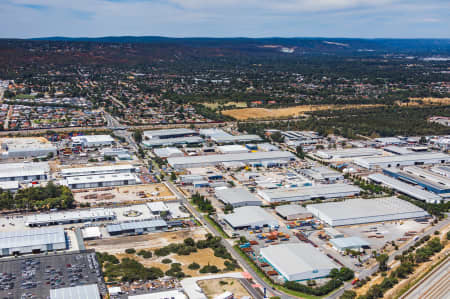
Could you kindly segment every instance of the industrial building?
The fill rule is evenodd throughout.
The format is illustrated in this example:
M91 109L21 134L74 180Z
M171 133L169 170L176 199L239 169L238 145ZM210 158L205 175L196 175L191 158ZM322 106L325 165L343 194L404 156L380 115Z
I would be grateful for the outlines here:
M336 250L343 252L347 250L352 250L359 251L363 249L368 249L369 247L369 243L361 238L359 237L338 237L340 238L336 238L330 239L330 242Z
M88 285L82 285L70 287L54 289L50 289L50 299L101 299L97 284L90 284Z
M450 178L450 166L447 166L443 165L441 166L437 166L430 168L431 171L435 173L439 174L443 176L448 177Z
M406 141L400 139L396 137L379 137L381 138L377 138L373 139L376 140L374 141L384 146L387 145L399 145L406 144Z
M100 227L96 226L88 226L90 227L85 227L81 229L81 233L83 240L90 240L99 239L102 237L102 233L101 232Z
M37 253L58 250L63 250L67 248L67 240L63 228L59 227L54 228L44 228L15 231L0 232L0 244L1 256L5 256L19 254Z
M101 149L100 152L103 157L116 157L120 160L131 160L132 158L131 154L130 153L127 149L121 148L103 148L105 149Z
M334 182L343 180L344 178L343 174L337 171L324 166L317 166L319 167L315 167L308 169L304 169L302 172L304 175L310 178L320 182Z
M248 189L243 187L239 187L235 188L216 188L215 193L216 197L225 204L230 204L233 208L237 208L245 206L258 206L262 205L262 201L255 196L255 195L248 191Z
M431 171L429 170L414 166L404 167L403 170L393 168L389 169L383 169L383 173L400 180L416 185L418 185L429 191L440 194L450 193L450 178Z
M81 210L73 211L55 212L35 214L28 216L26 220L26 225L31 227L36 226L63 225L66 224L88 222L94 222L103 221L114 220L116 216L111 209L103 208L96 208L94 209Z
M333 239L339 238L343 238L344 236L345 235L334 228L330 227L327 228L324 228L325 233Z
M136 173L137 167L130 164L117 164L119 165L97 166L91 167L69 168L65 168L61 170L61 175L65 178L73 176L82 176L95 175L106 174L129 173Z
M318 218L332 226L354 225L358 224L398 220L403 219L426 217L428 213L422 209L408 202L395 197L389 197L387 198L361 199L362 198L350 199L339 202L331 202L307 205L307 209Z
M135 174L129 173L117 173L115 174L103 174L99 175L83 176L72 176L66 178L67 186L72 189L81 189L90 188L107 187L129 185L134 185L140 183L140 181Z
M223 136L215 135L211 137L212 138L210 139L219 144L236 143L251 142L262 141L261 137L257 135L248 134L244 134L242 135L235 135Z
M8 191L12 193L14 193L18 191L20 187L19 182L17 181L0 181L0 189L4 191Z
M299 281L322 278L327 277L333 268L340 268L331 261L327 256L318 249L307 243L293 243L289 244L284 244L274 245L262 248L260 251L261 256L287 281Z
M383 150L389 153L395 154L398 155L404 155L415 154L413 153L415 152L410 149L409 148L392 145L393 146L387 146L383 148Z
M153 150L156 156L160 157L160 158L179 157L183 157L184 155L184 153L182 151L175 147L165 147L161 148L157 148Z
M242 145L238 145L237 144L233 145L227 145L219 146L217 147L218 151L224 154L241 153L245 153L249 152L249 149Z
M156 138L143 141L143 145L149 148L167 146L181 145L188 144L200 144L204 142L204 141L201 137L197 136L192 136L188 137L182 137L176 138L160 139Z
M100 147L113 145L115 142L113 138L109 135L86 135L84 136L76 136L72 137L72 144L73 146L92 147Z
M198 136L199 134L195 131L191 129L183 128L178 128L174 129L166 129L158 130L144 131L143 136L144 134L144 139L150 139L148 140L159 139L171 139L185 137L194 136Z
M345 197L354 196L360 193L360 188L356 186L352 185L344 184L328 184L324 185L319 185L302 187L294 188L272 189L266 190L258 190L258 193L262 198L271 203L279 202L296 201L303 201L310 200L316 198L322 198L326 199L333 198L340 198Z
M151 220L148 220L131 222L127 222L112 224L107 225L106 229L110 235L131 234L141 234L150 232L163 231L167 229L168 225L164 220L160 219L155 219Z
M382 151L378 149L372 148L349 148L349 149L327 150L320 150L312 154L315 156L321 159L335 159L333 160L342 159L350 159L358 157L372 156L381 155Z
M312 216L314 215L305 208L300 205L294 204L290 204L288 205L280 205L275 208L276 213L283 218L287 220L305 219L314 217Z
M42 137L33 138L35 137L27 137L23 138L1 138L0 141L1 150L0 155L1 153L0 159L20 158L45 157L51 154L56 156L57 152L57 147L53 145L46 139Z
M442 153L430 153L418 153L407 155L386 156L380 157L372 157L358 158L354 159L354 163L358 165L367 169L382 168L386 168L408 166L418 165L433 164L442 164L446 163L450 161L450 156L446 154Z
M416 199L430 203L438 203L442 201L442 197L438 195L409 184L388 176L380 173L376 173L368 176L370 180L377 183L382 184L398 192L409 196Z
M155 202L151 202L147 203L147 206L153 215L159 215L163 212L169 212L170 210L168 206L162 201L157 201Z
M234 229L254 228L259 227L275 227L279 226L279 224L275 217L260 207L254 206L235 208L233 213L224 215L223 219Z
M290 161L295 160L295 156L292 153L283 151L272 151L270 152L258 152L250 153L230 154L210 155L187 157L180 157L168 158L168 163L173 167L179 169L200 167L220 165L222 163L248 163L257 162L278 160L285 161Z
M0 182L5 181L31 182L36 181L45 181L49 179L50 168L48 162L33 162L31 163L10 163L0 164Z

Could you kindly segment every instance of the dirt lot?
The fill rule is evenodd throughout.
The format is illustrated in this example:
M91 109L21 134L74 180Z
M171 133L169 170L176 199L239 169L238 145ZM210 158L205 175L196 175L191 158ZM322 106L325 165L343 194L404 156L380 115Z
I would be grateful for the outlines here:
M213 298L218 295L222 294L223 292L228 291L232 292L236 298L241 298L244 296L250 296L250 295L238 280L233 278L224 278L220 279L213 279L198 281L198 285L200 286L205 294L209 298Z
M197 271L200 270L192 270L188 269L188 265L194 262L198 263L202 267L206 265L214 265L221 269L225 268L224 264L225 260L221 258L214 256L214 253L212 249L207 248L207 249L198 250L198 251L187 256L181 255L171 254L167 256L162 257L158 257L154 256L152 258L148 259L143 258L134 254L127 254L123 253L115 254L117 258L122 259L126 257L134 259L138 261L147 267L157 267L164 271L166 271L170 268L170 264L165 264L160 261L167 258L171 259L173 263L178 263L182 264L182 268L184 273L188 275L195 276L203 275Z
M426 98L410 98L411 103L412 102L417 102L415 103L420 104L419 101L422 101L424 105L425 104L449 104L450 102L450 98L436 98L428 97Z
M232 102L223 103L223 107L224 106L231 106L233 105L240 108L245 108L247 107L247 103L245 102L236 102L230 101ZM221 105L222 103L216 102L214 103L203 103L201 104L212 109L215 109Z
M137 185L116 187L91 189L85 190L76 190L74 193L75 201L82 203L90 203L91 205L113 203L129 204L138 202L151 201L172 200L177 197L163 184L145 184L143 185Z
M275 109L258 108L254 108L234 109L228 110L221 112L224 114L235 118L239 120L254 119L272 119L279 118L296 116L300 116L307 112L313 111L328 110L337 110L357 108L366 108L379 107L384 105L344 105L340 106L336 105L306 105Z
M111 254L123 253L126 249L131 247L137 250L142 249L154 249L163 247L172 243L180 243L185 239L189 237L193 238L195 240L199 240L204 239L204 237L207 232L205 228L197 228L190 231L165 232L161 233L152 233L143 235L131 236L122 236L90 241L85 243L86 248L93 248L100 252L107 252Z

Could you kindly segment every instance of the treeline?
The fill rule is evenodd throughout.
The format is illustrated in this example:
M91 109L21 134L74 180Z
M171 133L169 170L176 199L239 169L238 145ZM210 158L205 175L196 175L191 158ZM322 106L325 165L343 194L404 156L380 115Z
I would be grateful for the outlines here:
M56 185L51 181L44 187L31 187L23 189L19 189L15 195L9 192L0 189L0 210L48 210L57 208L58 209L68 209L74 207L74 197L69 187Z
M444 218L446 213L450 212L450 201L446 201L442 203L436 203L438 204L424 202L419 200L414 199L405 195L399 195L399 199L400 198L407 201L425 210L430 214L440 219Z
M222 122L226 121L230 121L234 120L233 118L226 115L221 114L220 111L216 110L217 109L212 109L201 104L194 104L195 111L199 114L208 119L214 120L217 121L222 121Z
M192 197L192 201L202 212L211 213L215 212L215 208L212 205L211 201L198 193L195 193Z
M318 132L322 136L330 134L340 135L349 138L356 139L362 135L372 137L384 137L400 135L406 136L427 135L444 135L450 133L450 128L435 123L431 123L426 120L430 117L435 115L444 116L450 116L450 106L416 107L386 106L388 107L356 109L317 111L309 113L311 117L303 120L281 121L276 121L260 123L256 122L241 122L237 124L240 131L245 131L252 134L263 134L265 129L296 130L310 130Z

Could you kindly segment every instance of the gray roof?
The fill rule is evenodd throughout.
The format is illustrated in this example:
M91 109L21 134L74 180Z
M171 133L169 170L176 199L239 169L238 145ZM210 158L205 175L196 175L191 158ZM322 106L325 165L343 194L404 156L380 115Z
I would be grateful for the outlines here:
M218 143L237 142L257 141L261 141L262 139L261 137L257 135L248 134L246 135L234 135L224 136L216 135L211 137L212 140Z
M164 227L168 225L167 224L164 220L160 219L156 219L152 220L139 221L131 222L126 222L114 224L107 225L107 230L109 233L114 232L119 232L128 230L143 229L160 227Z
M342 238L338 238L330 239L330 242L338 248L340 248L345 249L345 248L369 246L368 242L359 237L344 237Z
M83 285L72 287L53 289L50 290L50 299L100 299L99 290L97 284L91 284L89 285Z
M208 155L188 157L173 157L167 159L169 164L175 167L183 167L183 164L190 165L194 164L205 165L216 165L225 162L243 162L258 161L280 159L295 159L295 157L292 153L284 151L272 151L270 152L259 152L249 153L227 154L222 154Z
M320 150L315 153L315 155L324 158L324 157L339 158L349 158L365 156L370 156L377 155L381 154L381 150L372 148L348 148L348 149L326 150Z
M35 246L39 246L48 244L65 243L66 241L63 227L55 227L53 228L45 228L25 230L18 231L0 232L0 249L7 248L13 248Z
M397 146L387 146L383 148L383 150L394 153L400 155L411 154L415 153L409 149L409 148Z
M17 177L26 176L43 175L49 172L50 168L48 162L34 162L30 163L5 163L0 164L0 178Z
M136 175L131 173L116 173L114 174L106 174L78 176L72 176L67 178L67 182L69 185L76 184L98 183L101 182L114 182L128 180L136 180Z
M275 210L277 213L284 217L287 217L292 215L303 214L310 214L312 213L305 208L300 205L295 204L291 204L289 205L281 205L276 207Z
M266 225L273 226L278 225L278 221L270 214L261 207L249 206L244 207L236 208L232 214L228 214L224 216L224 219L231 225L236 228L242 227L253 226L261 226Z
M324 185L306 186L307 187L291 188L282 189L264 190L259 192L264 198L273 201L289 201L291 198L302 197L302 200L308 200L314 198L339 196L340 193L352 193L357 194L360 192L360 188L356 186L352 185L344 184L322 184Z
M192 134L196 134L196 131L192 130L193 129L181 128L176 128L174 129L167 129L155 130L145 131L144 134L146 136L157 137L166 136L175 135L186 134L184 135Z
M450 189L450 178L429 170L414 166L410 166L403 168L403 172L397 169L386 169L386 171L391 172L398 173L413 181L417 181L428 185L436 189L441 190Z
M90 167L69 168L65 168L61 170L61 174L65 177L68 176L87 175L112 173L120 171L124 171L129 170L130 172L134 169L136 169L136 167L131 164L119 164L117 165L98 166Z
M215 193L218 198L219 199L223 202L229 204L236 204L248 202L262 202L256 196L243 187L239 187L235 188L216 189Z
M403 213L420 213L424 216L429 215L424 210L417 206L408 202L395 197L388 197L386 198L363 199L359 198L351 199L339 202L331 202L307 205L307 209L315 213L315 210L324 215L334 220L357 218L364 218L375 217L383 215L395 215Z
M339 268L328 257L319 250L311 245L306 243L292 243L288 244L282 244L265 247L260 250L261 255L272 265L286 277L305 272L311 272L320 269L328 269Z
M154 139L146 140L142 142L145 146L151 147L156 146L166 146L180 144L197 143L201 143L204 141L201 137L197 136L191 136L187 137L170 138L166 139Z
M100 208L95 209L81 210L71 211L55 212L35 214L31 215L27 217L26 224L29 225L44 224L50 222L65 222L73 220L74 221L90 221L91 219L106 218L114 218L115 216L114 212L110 209Z
M440 201L442 198L438 195L433 193L403 182L388 176L379 173L375 173L368 176L369 179L376 182L387 186L388 187L410 196L414 198L428 202L433 202Z
M397 162L412 162L426 160L446 160L450 159L449 155L439 152L428 152L426 153L422 153L406 155L384 156L379 157L375 157L357 158L357 160L369 164L386 163L390 163L394 164Z

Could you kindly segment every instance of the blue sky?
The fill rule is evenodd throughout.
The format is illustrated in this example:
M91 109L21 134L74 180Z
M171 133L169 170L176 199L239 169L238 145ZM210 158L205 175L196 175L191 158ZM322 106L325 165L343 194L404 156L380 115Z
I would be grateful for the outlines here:
M23 38L53 36L87 37L133 35L153 35L177 37L203 36L208 37L268 37L272 36L291 37L364 37L371 38L380 37L403 38L450 38L450 0L0 0L0 37Z

